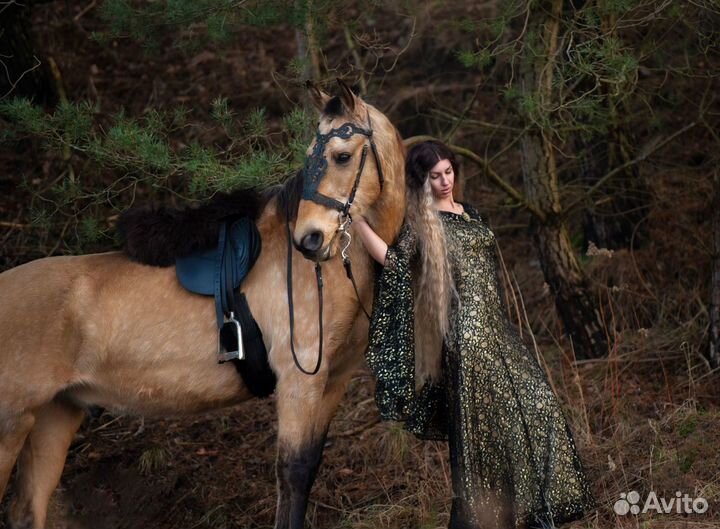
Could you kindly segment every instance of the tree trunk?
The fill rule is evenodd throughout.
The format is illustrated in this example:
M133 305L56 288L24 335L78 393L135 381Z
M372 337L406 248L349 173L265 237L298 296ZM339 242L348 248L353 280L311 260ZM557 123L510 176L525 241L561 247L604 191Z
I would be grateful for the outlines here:
M595 300L590 291L587 279L579 265L569 237L567 225L561 216L554 211L553 205L559 206L559 202L552 200L550 190L546 159L542 154L540 135L528 135L523 141L523 170L527 197L547 216L544 222L533 218L532 225L533 238L538 254L545 280L554 296L556 306L566 332L572 341L576 357L580 359L597 358L606 355L608 350L607 341Z
M521 143L524 185L528 201L543 213L544 219L533 219L533 235L545 279L555 298L555 302L566 332L571 339L577 358L596 358L607 354L607 341L595 300L590 291L588 282L576 258L560 202L558 170L551 131L536 127L525 135ZM526 57L521 66L521 79L522 91L525 96L538 98L541 109L551 108L554 94L552 85L563 0L553 0L550 15L543 19L539 12L536 21L536 29L543 32L546 52L537 65L533 56Z
M710 327L709 360L711 367L715 368L720 367L720 208L716 205L720 204L720 171L716 171L714 178L714 199L712 203L716 206L712 208L713 257L712 258L712 274L710 291Z
M306 12L304 29L297 28L295 32L297 48L297 58L303 63L303 69L302 73L303 81L310 80L319 84L321 80L320 61L314 25L313 1L309 0L305 6ZM299 2L296 2L296 7L300 6Z
M644 232L637 232L636 227L641 221L649 206L646 199L648 193L635 165L632 165L614 177L612 187L614 191L608 194L604 194L602 202L597 202L591 197L583 210L583 228L584 238L582 252L586 251L591 240L599 248L617 249L630 247L631 240L635 249L640 247L645 239ZM596 136L589 141L578 140L576 144L580 161L579 176L584 185L590 188L601 178L617 167L631 160L629 133L619 127L609 131L606 137Z
M596 358L606 355L608 351L606 335L601 323L601 318L596 307L596 301L592 295L586 278L579 267L564 224L552 224L536 227L533 234L545 279L554 295L556 307L563 322L565 331L571 339L577 358Z
M35 52L31 33L30 14L31 7L29 2L17 3L11 3L6 6L0 5L3 10L0 16L0 99L11 97L26 97L39 104L54 105L57 101L53 86L52 78L45 62L40 60Z

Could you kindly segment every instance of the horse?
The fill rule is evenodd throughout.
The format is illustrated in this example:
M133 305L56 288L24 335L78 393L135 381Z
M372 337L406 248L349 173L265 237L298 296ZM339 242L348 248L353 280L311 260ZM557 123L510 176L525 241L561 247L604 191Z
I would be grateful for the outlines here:
M160 416L193 413L234 405L253 396L232 365L216 363L217 329L212 298L189 293L177 283L174 266L149 266L118 252L42 258L0 273L0 500L17 461L15 491L7 516L10 527L42 529L46 523L48 502L60 479L70 446L88 408L97 405L115 413ZM256 221L263 248L240 288L245 295L266 344L269 364L275 374L278 430L276 465L277 494L275 529L301 529L330 422L354 372L362 363L369 327L362 308L372 306L374 271L372 260L362 244L351 244L343 253L353 262L356 291L351 288L338 249L341 238L336 237L338 212L299 193L302 173L267 194ZM352 183L367 136L333 137L323 145L327 168L314 190L332 199L346 200L353 187L354 201L346 215L364 215L388 243L398 235L404 213L404 147L398 131L380 111L356 95L340 80L340 96L331 96L312 84L306 88L319 113L318 136L349 123L366 130L370 121L374 155L367 157L362 178ZM319 300L313 263L322 263L324 274L324 310L318 322ZM285 284L288 260L294 286L294 323L289 316ZM311 367L316 361L320 343L324 349L323 361L313 376L295 366ZM352 226L345 222L343 235L352 237ZM293 349L289 324L295 323ZM309 159L318 139L308 147Z

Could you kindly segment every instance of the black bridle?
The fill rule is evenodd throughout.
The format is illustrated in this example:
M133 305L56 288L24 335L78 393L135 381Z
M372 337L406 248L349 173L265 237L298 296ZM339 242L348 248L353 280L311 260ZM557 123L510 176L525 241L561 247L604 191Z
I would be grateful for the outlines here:
M303 189L302 198L311 201L339 212L339 224L336 233L345 240L341 253L347 276L351 281L360 306L368 319L370 315L363 305L353 276L350 260L347 251L351 242L351 236L348 229L352 221L350 213L365 165L369 145L375 159L381 193L384 185L384 177L377 149L374 140L369 110L367 114L368 129L359 127L353 123L348 122L323 134L317 131L315 146L306 160L303 170ZM360 134L366 137L367 141L363 146L359 166L348 199L344 204L336 199L322 194L317 190L327 171L328 162L325 156L326 146L333 137L348 139L356 134ZM322 316L323 312L322 273L320 262L316 261L315 269L319 304L319 346L316 366L312 371L305 370L298 361L294 346L294 308L292 290L292 239L289 224L289 208L286 214L286 228L288 241L287 258L287 285L291 351L295 365L304 374L315 375L321 366L323 345L323 333Z
M356 194L365 164L369 144L375 159L381 192L384 184L384 177L373 135L372 126L368 110L367 118L368 124L368 129L359 127L353 123L348 122L323 134L318 131L316 135L316 142L311 153L306 160L303 170L304 181L302 198L339 211L342 218L347 218ZM343 139L348 139L357 133L366 136L368 142L364 144L357 172L349 197L345 204L335 199L322 194L317 190L328 168L328 162L325 156L325 149L330 140L335 137Z

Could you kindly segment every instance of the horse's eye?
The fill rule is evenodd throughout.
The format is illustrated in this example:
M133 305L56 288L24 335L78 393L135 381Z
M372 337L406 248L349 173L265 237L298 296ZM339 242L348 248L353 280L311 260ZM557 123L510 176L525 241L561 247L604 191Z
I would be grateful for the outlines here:
M335 156L335 161L339 164L343 164L347 163L350 159L352 154L348 153L341 153Z

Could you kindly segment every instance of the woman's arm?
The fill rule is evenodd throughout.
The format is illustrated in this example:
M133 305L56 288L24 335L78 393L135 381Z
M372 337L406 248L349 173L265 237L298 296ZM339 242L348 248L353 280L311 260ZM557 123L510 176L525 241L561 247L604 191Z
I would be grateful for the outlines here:
M378 262L384 266L385 264L388 247L387 243L380 238L369 225L363 216L359 216L352 220L356 227L356 231L362 240L369 254Z

